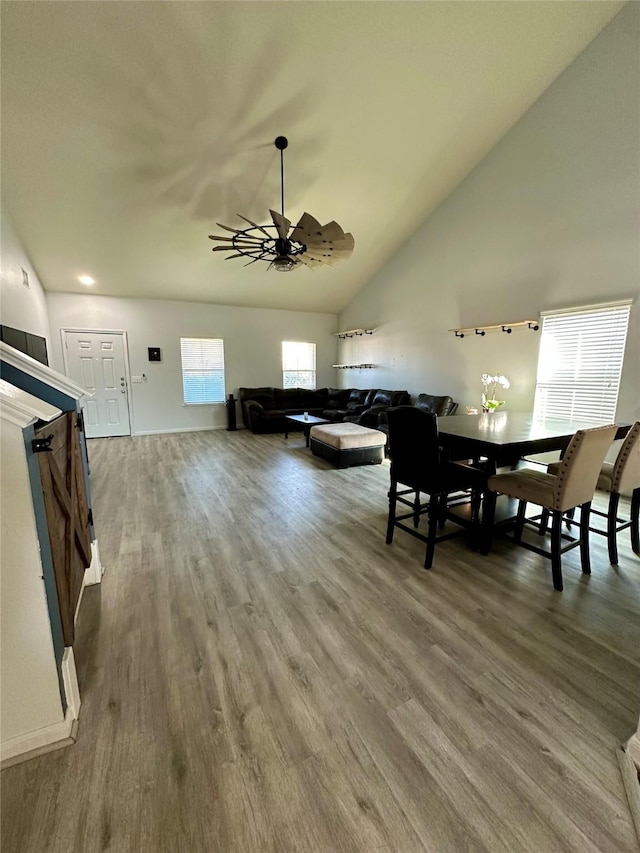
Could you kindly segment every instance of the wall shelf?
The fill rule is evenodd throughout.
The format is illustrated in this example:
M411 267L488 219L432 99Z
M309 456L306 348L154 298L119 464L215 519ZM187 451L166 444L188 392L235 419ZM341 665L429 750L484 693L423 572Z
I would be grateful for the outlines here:
M366 363L361 363L359 364L336 364L332 365L333 368L342 369L368 369L376 367L374 364Z
M526 327L531 330L538 331L540 327L540 320L520 320L518 321L487 325L479 325L476 327L472 327L449 329L450 332L454 332L456 337L463 338L466 334L470 334L474 333L479 336L484 336L487 331L500 330L505 333L510 334L515 327Z
M355 329L338 332L333 334L337 337L341 339L351 338L356 336L369 335L373 334L373 329L359 329Z

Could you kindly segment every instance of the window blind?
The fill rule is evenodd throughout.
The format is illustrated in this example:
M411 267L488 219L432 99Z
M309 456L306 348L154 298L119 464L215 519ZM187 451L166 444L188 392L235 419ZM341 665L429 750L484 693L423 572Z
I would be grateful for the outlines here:
M181 350L184 403L188 405L225 402L224 348L222 339L193 338L180 338Z
M579 309L543 315L534 410L534 417L541 419L550 418L574 419L586 422L614 421L616 410L630 310L630 303Z
M316 385L316 344L308 342L285 342L282 345L283 383L284 388L300 387L314 389Z

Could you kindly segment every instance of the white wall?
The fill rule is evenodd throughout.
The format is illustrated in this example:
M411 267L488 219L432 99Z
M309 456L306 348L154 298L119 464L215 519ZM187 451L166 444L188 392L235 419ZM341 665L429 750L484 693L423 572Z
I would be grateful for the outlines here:
M640 418L640 123L639 48L640 4L630 3L575 61L339 316L340 328L375 327L375 336L341 344L339 362L369 361L380 365L367 385L451 395L463 404L479 405L481 373L505 373L513 383L506 395L508 409L530 411L533 405L539 335L531 331L497 332L457 339L447 329L537 317L540 311L634 297L617 417L624 420ZM350 372L344 371L345 384L351 384Z
M50 331L45 296L41 283L26 254L5 212L0 211L0 323L47 338L47 347L50 352ZM22 268L28 273L29 287L24 286Z
M336 315L211 305L198 303L106 297L55 293L47 293L47 299L52 335L52 366L64 372L60 331L63 327L127 331L131 374L136 375L146 374L146 382L130 385L134 434L226 426L225 406L183 406L179 337L220 337L224 339L226 392L236 394L240 386L282 386L281 344L284 339L315 342L317 346L317 388L338 384L337 372L330 366L336 362ZM148 362L147 347L161 347L162 363Z
M56 671L56 666L47 605L22 431L20 427L3 420L0 435L1 461L3 486L0 492L1 573L0 578L0 644L1 651L0 668L2 689L0 693L0 738L4 755L8 742L24 738L48 727L60 725L64 719ZM22 751L14 747L13 752Z

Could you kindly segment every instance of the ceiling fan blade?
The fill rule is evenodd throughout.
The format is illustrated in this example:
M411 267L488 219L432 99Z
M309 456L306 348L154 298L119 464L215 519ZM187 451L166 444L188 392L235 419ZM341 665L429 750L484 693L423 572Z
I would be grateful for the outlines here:
M258 238L254 238L236 235L236 237L229 237L217 235L209 235L209 239L230 242L237 244L255 245L259 246L263 244L262 240Z
M234 258L244 258L248 257L246 255L241 253L236 253L238 254L232 254L225 258L225 260L231 259Z
M343 230L336 221L332 221L321 227L322 234L322 238L329 241L341 240L345 235Z
M306 266L311 269L317 269L326 266L326 264L324 264L320 261L309 257L304 253L298 256L301 262Z
M341 259L339 258L334 258L329 255L316 255L312 253L303 253L302 257L306 260L307 259L321 263L323 265L332 267L338 265Z
M231 227L225 225L221 223L216 223L217 225L225 230L235 234L243 233L240 229L235 229Z
M305 243L310 240L315 241L319 239L322 227L318 221L312 216L305 212L295 227L292 236L293 239Z
M272 235L267 232L263 226L259 225L241 214L237 214L238 216L253 227L261 231L264 235L270 239L272 239Z
M285 217L275 211L270 210L273 222L277 229L279 237L282 239L286 239L292 223Z

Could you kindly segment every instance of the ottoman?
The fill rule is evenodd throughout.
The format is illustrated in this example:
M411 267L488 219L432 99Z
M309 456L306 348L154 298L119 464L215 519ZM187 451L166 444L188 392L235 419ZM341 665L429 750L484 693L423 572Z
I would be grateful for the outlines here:
M349 466L365 464L380 464L383 460L387 437L383 432L347 422L315 426L310 429L310 446L314 455L322 457L333 463L339 468L345 468Z

